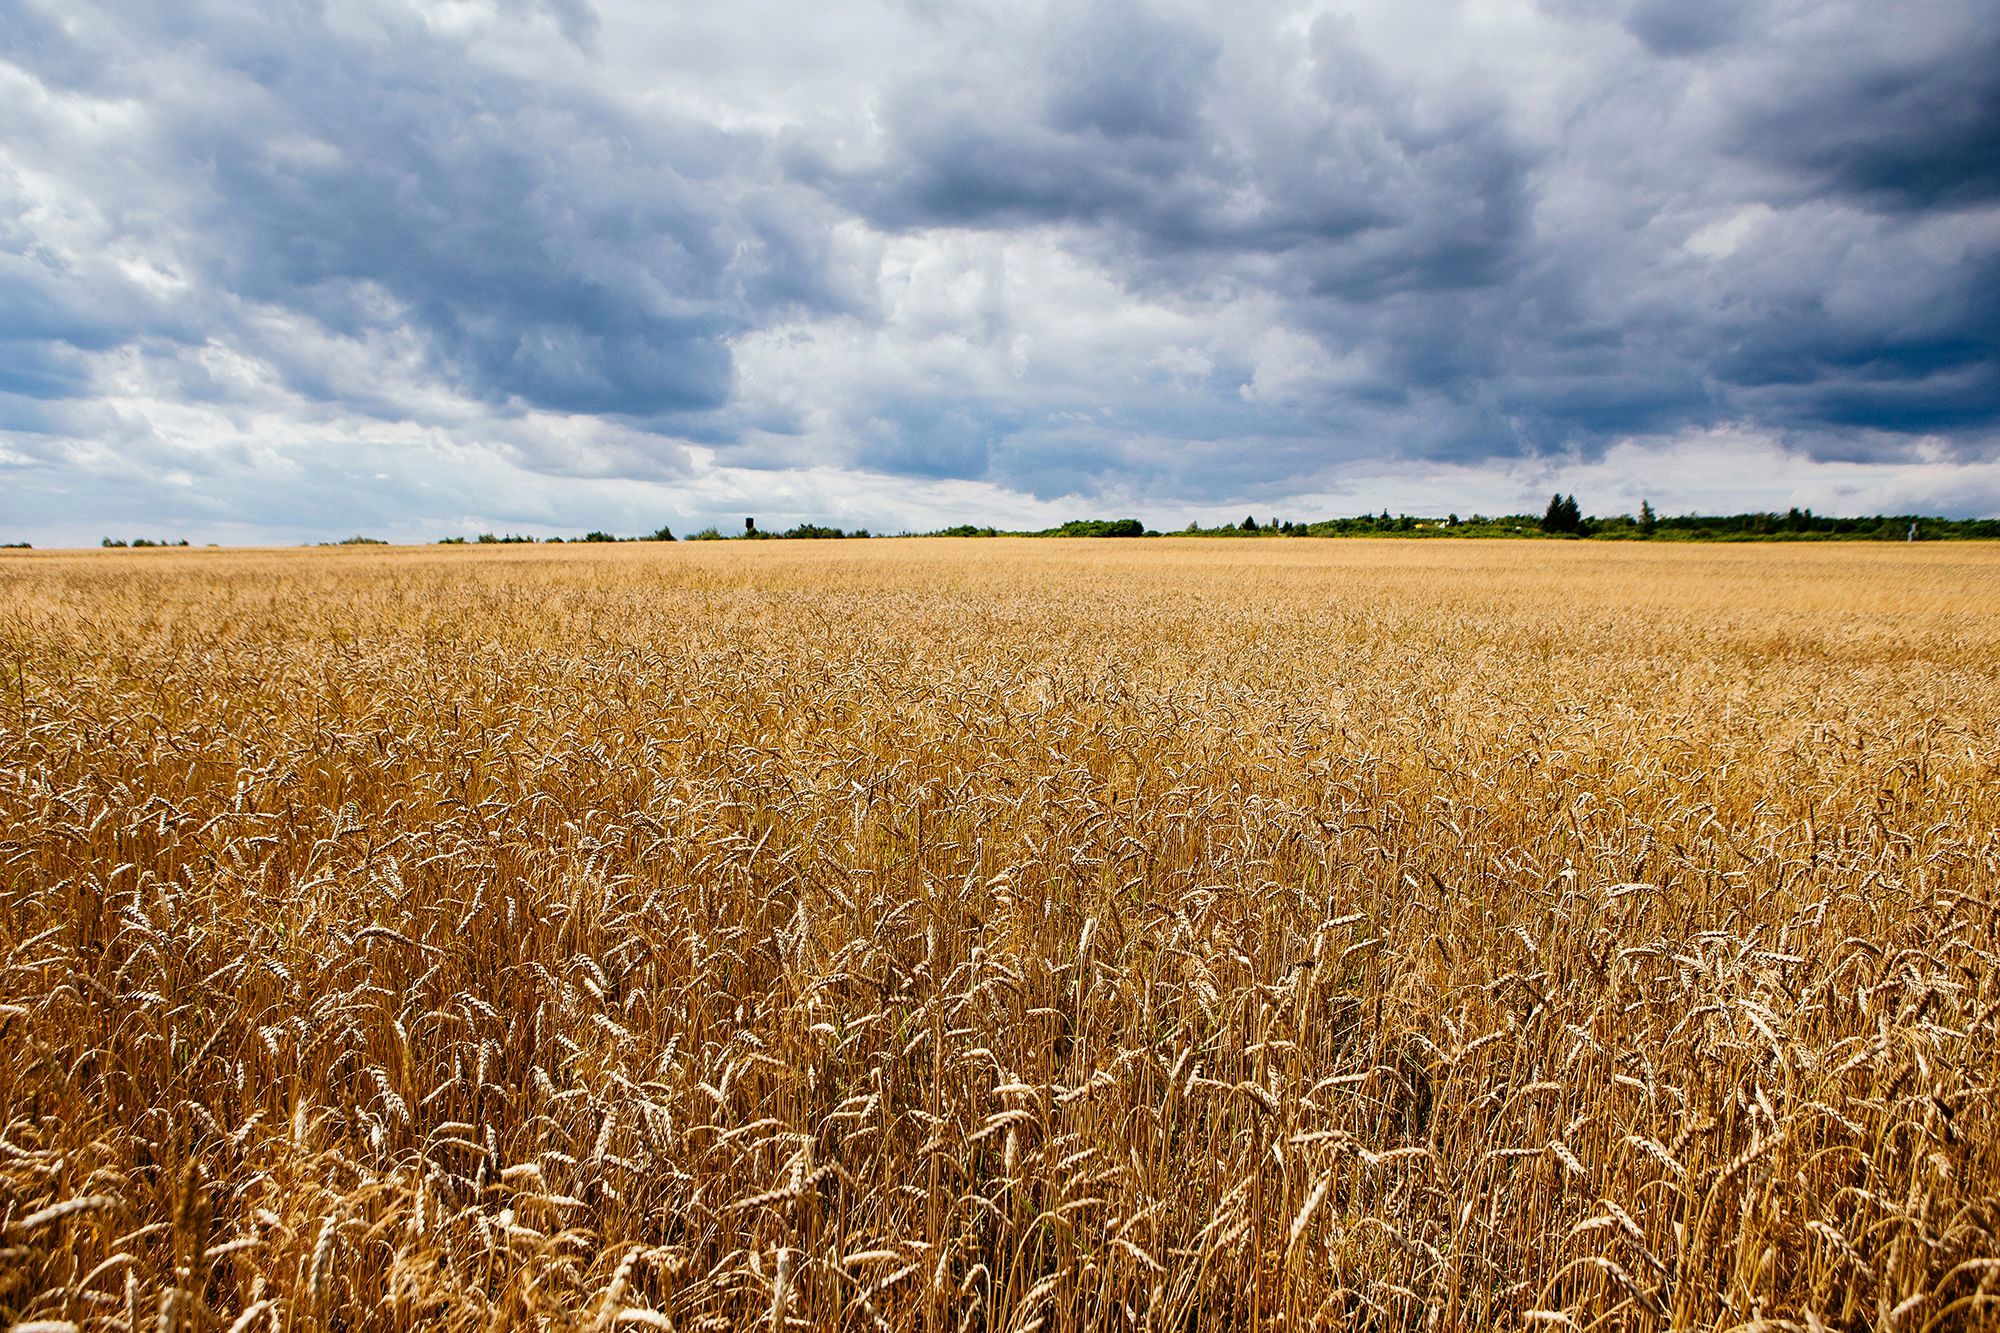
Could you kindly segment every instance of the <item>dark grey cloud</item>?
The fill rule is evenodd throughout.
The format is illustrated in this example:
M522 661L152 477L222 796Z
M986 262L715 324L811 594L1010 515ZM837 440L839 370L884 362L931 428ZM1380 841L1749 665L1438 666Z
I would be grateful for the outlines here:
M1060 16L1051 37L1051 75L1046 114L1050 126L1068 133L1095 133L1114 140L1184 139L1197 131L1203 102L1214 75L1217 44L1209 34L1194 25L1167 20L1128 0L1102 0Z
M1697 70L1735 109L1721 126L1677 126L1680 173L1726 168L1731 158L1769 168L1720 190L1699 175L1644 174L1661 145L1632 143L1626 193L1609 199L1589 244L1537 230L1536 211L1554 180L1586 169L1563 138L1539 138L1514 115L1504 80L1445 89L1392 68L1364 48L1353 22L1323 17L1312 26L1304 89L1218 90L1215 38L1120 5L1091 6L1048 67L904 89L887 114L888 151L877 164L841 174L796 153L793 168L887 229L1063 227L1140 289L1188 288L1217 273L1258 284L1329 347L1371 349L1380 380L1346 387L1345 406L1371 408L1427 397L1423 412L1389 423L1386 440L1417 457L1464 457L1600 449L1625 436L1761 419L1817 448L1815 432L1866 430L1875 438L1972 431L1980 449L2000 419L2000 398L1988 392L2000 347L1981 295L1990 285L1990 244L1937 253L1893 281L1922 289L1921 313L1894 301L1911 323L1892 327L1862 298L1839 310L1808 294L1913 252L1910 231L1886 226L1788 262L1784 219L1745 244L1752 257L1701 273L1652 224L1708 190L1722 215L1760 202L1790 208L1853 197L1863 207L1926 215L1986 200L2000 147L1999 20L1950 5L1848 25L1737 4L1633 5L1624 23L1665 70L1608 66L1602 92L1576 109L1578 138L1593 120L1646 119L1618 103L1622 78L1660 97L1685 97ZM1873 26L1931 27L1920 50L1883 53ZM1076 84L1073 71L1109 67L1144 85ZM1325 419L1334 429L1375 414L1349 411ZM1102 59L1105 47L1134 54L1124 67ZM1118 107L1117 122L1077 108Z
M1771 83L1747 97L1737 129L1736 150L1791 172L1804 192L1849 196L1874 209L1916 211L1973 206L2000 201L2000 10L1981 5L1941 16L1927 7L1882 9L1880 24L1914 24L1920 39L1915 50L1880 29L1822 34L1798 49L1776 51L1763 68Z
M1846 0L1690 0L1423 10L1371 0L1317 17L1274 2L1227 16L1169 0L1113 0L1000 11L861 4L834 16L784 0L688 11L583 0L378 0L145 10L0 0L0 470L32 456L41 487L111 450L159 476L202 476L209 505L231 505L222 475L270 468L262 449L403 448L441 483L458 450L485 450L534 476L705 484L719 475L840 477L859 494L964 484L1014 498L1108 497L1159 504L1342 491L1354 470L1525 475L1736 430L1829 466L2000 466L2000 12L1980 0L1866 6Z
M247 296L354 320L372 319L355 288L387 295L395 318L426 330L441 373L474 396L567 412L658 413L716 408L726 403L731 375L726 338L792 303L816 303L808 240L787 235L782 217L725 205L712 187L721 179L754 172L755 147L699 125L639 125L594 101L491 76L444 83L433 76L440 53L407 31L388 45L333 44L247 51L238 68L256 84L256 101L313 146L289 154L264 125L254 138L208 123L181 126L173 152L205 161L214 189L201 224L217 281Z
M780 184L758 184L761 142L677 117L636 118L585 91L542 85L475 66L413 16L390 16L357 33L344 31L317 5L280 5L227 15L177 10L149 32L138 21L125 26L126 59L92 71L73 38L42 25L35 49L58 79L119 95L147 97L178 74L203 85L153 102L143 152L186 196L178 220L204 291L295 310L336 334L361 335L381 326L421 332L432 371L455 388L480 400L567 412L663 415L717 409L729 400L729 336L794 309L831 309L840 303L818 280L815 201ZM589 41L595 28L588 5L555 6L554 25L573 40ZM302 366L293 384L314 397L333 391Z
M1758 7L1749 0L1637 0L1626 19L1628 28L1652 53L1663 56L1694 56L1728 44L1749 32L1759 16Z
M1300 97L1251 105L1237 124L1203 110L1217 75L1215 37L1197 28L1160 22L1132 4L1098 3L1050 37L1055 50L1048 68L994 70L988 81L932 80L903 87L887 107L888 155L876 167L842 172L800 145L789 158L797 177L832 192L878 225L893 229L1061 224L1107 228L1112 249L1135 271L1159 263L1175 281L1189 276L1177 263L1226 264L1231 256L1290 256L1297 266L1286 275L1307 292L1367 298L1409 287L1462 288L1494 281L1526 228L1534 150L1511 134L1498 99L1464 95L1433 107L1356 45L1349 25L1323 18L1312 29L1311 85Z

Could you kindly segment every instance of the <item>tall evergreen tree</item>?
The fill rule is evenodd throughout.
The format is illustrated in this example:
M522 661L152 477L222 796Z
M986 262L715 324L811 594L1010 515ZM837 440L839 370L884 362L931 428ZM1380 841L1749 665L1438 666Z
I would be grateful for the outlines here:
M1580 508L1573 495L1567 496L1557 492L1552 498L1540 525L1543 531L1552 534L1580 534L1583 529Z

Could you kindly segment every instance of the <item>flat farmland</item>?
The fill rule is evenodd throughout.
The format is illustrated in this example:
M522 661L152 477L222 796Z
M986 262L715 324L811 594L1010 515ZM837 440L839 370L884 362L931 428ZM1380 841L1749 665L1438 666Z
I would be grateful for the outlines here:
M1974 1328L2000 1304L2000 546L1155 539L1151 541L932 540L5 554L0 575L0 1322L97 1329L650 1328Z

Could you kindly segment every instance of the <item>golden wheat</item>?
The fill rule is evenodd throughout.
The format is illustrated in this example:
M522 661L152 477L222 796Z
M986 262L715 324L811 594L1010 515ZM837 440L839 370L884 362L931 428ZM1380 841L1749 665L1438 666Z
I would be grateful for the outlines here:
M1537 543L880 541L438 551L30 553L0 564L0 1324L39 1329L402 1327L1014 1329L1076 1327L1959 1328L2000 1308L2000 552L1984 547L1579 547Z

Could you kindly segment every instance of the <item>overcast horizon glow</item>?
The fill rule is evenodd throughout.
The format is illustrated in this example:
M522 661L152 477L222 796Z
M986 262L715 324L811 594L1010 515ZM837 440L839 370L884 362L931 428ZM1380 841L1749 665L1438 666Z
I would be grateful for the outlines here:
M89 545L102 535L241 542L701 528L822 522L888 531L1135 515L1160 528L1257 516L1536 511L1559 489L1593 512L1777 509L2000 515L2000 8L1984 0L1876 5L1747 0L1332 5L756 3L714 6L549 0L140 5L0 0L0 540Z

